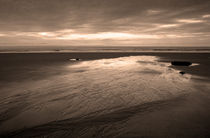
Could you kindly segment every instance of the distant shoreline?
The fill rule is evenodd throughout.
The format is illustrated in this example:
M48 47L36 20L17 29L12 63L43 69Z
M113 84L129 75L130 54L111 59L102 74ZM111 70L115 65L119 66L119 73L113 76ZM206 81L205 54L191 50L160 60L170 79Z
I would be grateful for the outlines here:
M117 53L121 52L126 53L130 52L135 53L145 53L170 53L210 53L210 47L153 47L139 47L129 46L125 47L121 46L117 46L113 47L109 46L105 47L106 46L97 46L99 47L93 46L46 46L39 48L41 47L29 46L0 46L0 53L95 53L100 52L101 53L113 52Z
M1 52L0 50L0 54L4 54L5 53L7 54L18 53L16 54L21 53L19 54L30 53L28 54L33 53L56 53L60 54L58 53L210 53L210 50L206 51L5 51Z

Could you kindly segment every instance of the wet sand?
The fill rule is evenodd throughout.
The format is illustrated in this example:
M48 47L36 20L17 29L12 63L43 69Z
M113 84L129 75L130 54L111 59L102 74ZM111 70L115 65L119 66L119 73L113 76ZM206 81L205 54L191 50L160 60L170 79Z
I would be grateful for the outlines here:
M112 53L96 53L91 53L21 53L8 53L0 54L0 87L1 96L0 101L0 132L2 137L78 137L128 137L193 137L210 137L210 105L210 75L209 71L210 65L210 54L206 53L133 53ZM75 107L79 109L70 106L78 95L81 100L88 100L87 95L101 105L95 105L92 100L89 109L84 108L85 104L78 103ZM181 67L169 66L170 61L188 61L198 64L197 66ZM50 116L54 111L61 112L59 109L64 110L63 115ZM96 95L101 92L104 93L109 90L111 95ZM50 103L49 107L45 108L43 104L49 99ZM84 90L84 99L76 93ZM78 58L83 59L80 61L69 61L74 58ZM177 72L183 71L187 74L182 76ZM106 96L101 101L97 101L102 96ZM94 91L94 97L88 93ZM69 95L66 91L75 92ZM135 75L141 70L140 76ZM107 78L101 74L107 73ZM71 80L81 84L74 84ZM126 97L120 93L127 93ZM149 61L153 58L158 61ZM136 67L138 61L140 67ZM118 71L122 75L117 76ZM145 78L145 80L141 78L142 74ZM144 57L150 56L149 60ZM53 78L59 80L54 82ZM121 89L116 85L120 84ZM118 63L117 66L111 64ZM101 65L103 65L103 69L101 71ZM113 83L107 83L108 80ZM92 87L84 86L86 84ZM29 117L24 119L25 115ZM145 66L142 70L141 66ZM67 78L69 76L74 78ZM97 78L96 82L93 81ZM155 88L154 90L149 88ZM43 90L45 94L42 94Z

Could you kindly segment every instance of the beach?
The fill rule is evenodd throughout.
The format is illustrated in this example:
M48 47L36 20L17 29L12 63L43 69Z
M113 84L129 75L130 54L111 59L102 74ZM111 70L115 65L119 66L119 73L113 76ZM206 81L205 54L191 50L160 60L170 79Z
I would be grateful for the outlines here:
M210 137L210 121L210 82L210 54L199 52L94 52L46 52L42 53L37 52L33 53L0 53L0 91L1 95L0 100L0 137L82 137L128 138L151 137ZM171 61L188 61L193 63L192 66L172 66ZM186 73L184 75L180 74L180 70Z

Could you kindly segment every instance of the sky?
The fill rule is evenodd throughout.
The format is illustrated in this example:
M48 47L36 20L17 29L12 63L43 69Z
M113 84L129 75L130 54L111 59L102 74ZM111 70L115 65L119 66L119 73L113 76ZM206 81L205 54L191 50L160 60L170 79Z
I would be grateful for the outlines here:
M58 45L71 46L210 46L210 0L0 0L0 46L60 46Z

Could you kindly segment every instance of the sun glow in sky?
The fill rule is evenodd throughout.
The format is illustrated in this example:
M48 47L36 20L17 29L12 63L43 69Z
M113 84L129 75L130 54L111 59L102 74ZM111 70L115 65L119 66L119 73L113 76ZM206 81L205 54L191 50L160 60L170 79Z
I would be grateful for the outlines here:
M30 1L26 0L15 1L11 0L11 1L0 0L0 46L29 45L81 45L102 45L113 46L120 45L151 46L210 46L210 8L209 10L210 1L206 0L194 1L196 0L184 0L180 2L179 0L155 0L140 1L138 0L118 0L110 1L90 0L89 2L82 0L72 1L74 0L63 1L53 0L49 1L43 0Z
M159 36L153 35L143 35L137 34L121 33L112 32L108 32L106 33L90 34L71 34L58 37L56 38L59 39L76 40L84 39L85 40L99 40L110 39L119 40L136 39L144 39L159 38Z

